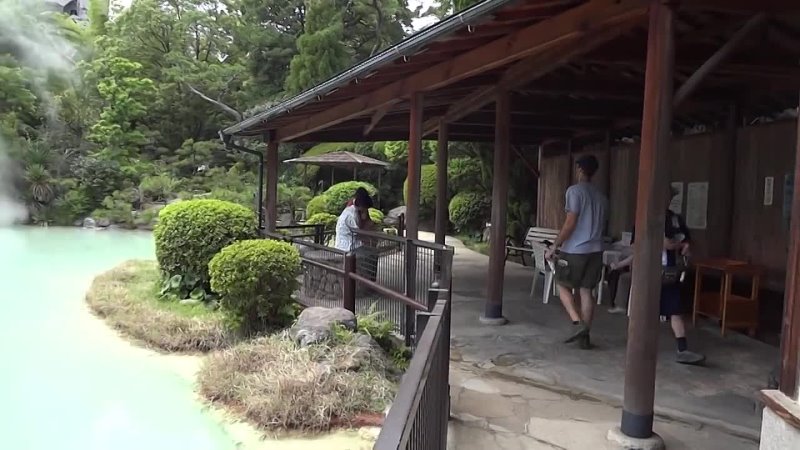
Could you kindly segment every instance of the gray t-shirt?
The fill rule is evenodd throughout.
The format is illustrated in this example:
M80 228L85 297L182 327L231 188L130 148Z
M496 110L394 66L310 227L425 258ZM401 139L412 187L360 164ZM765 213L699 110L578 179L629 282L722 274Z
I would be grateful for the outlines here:
M607 218L608 200L595 186L588 182L581 182L567 188L565 212L571 212L578 215L576 226L570 237L562 243L561 251L572 254L585 254L603 251L603 231Z

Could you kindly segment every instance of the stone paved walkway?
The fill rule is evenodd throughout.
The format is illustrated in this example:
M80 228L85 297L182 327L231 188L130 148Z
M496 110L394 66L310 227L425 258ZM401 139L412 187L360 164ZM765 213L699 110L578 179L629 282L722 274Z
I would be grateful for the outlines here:
M485 376L501 377L541 386L586 394L603 401L612 408L620 406L622 398L627 327L627 317L606 314L607 304L597 310L592 339L596 349L587 351L560 343L570 324L557 298L543 305L540 290L533 299L529 298L532 269L513 263L507 263L505 282L504 313L511 323L501 327L480 326L478 319L484 307L488 257L471 251L454 239L449 238L447 243L455 247L452 338L454 354L460 364L482 370ZM724 429L737 435L757 439L760 428L760 407L756 400L758 391L765 387L769 372L778 361L778 349L735 333L722 339L718 329L709 324L688 331L690 346L708 355L707 367L684 366L674 363L674 342L667 324L661 324L656 401L656 413L671 420L687 423L696 428L709 426ZM615 413L605 420L603 435L620 417ZM432 240L432 235L421 232L421 238ZM540 411L538 417L547 417L547 411Z
M606 438L607 431L617 424L621 413L620 409L592 397L494 375L468 364L455 362L451 366L451 383L452 417L448 448L455 450L586 450L616 449ZM716 428L658 418L656 428L664 440L669 450L752 450L758 447L755 441L729 434Z

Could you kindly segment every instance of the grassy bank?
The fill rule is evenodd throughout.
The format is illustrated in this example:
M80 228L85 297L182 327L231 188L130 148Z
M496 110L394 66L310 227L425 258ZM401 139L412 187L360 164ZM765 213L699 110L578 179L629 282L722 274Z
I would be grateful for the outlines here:
M160 284L160 276L155 261L128 261L96 278L87 293L86 300L91 310L114 328L131 338L147 346L164 351L176 352L203 352L227 347L230 342L222 322L222 317L220 313L212 311L201 305L185 305L175 301L161 300L159 296Z
M267 337L263 337L208 355L198 375L198 383L201 394L213 403L221 404L243 416L265 430L279 430L286 429L320 431L332 428L370 425L381 422L384 409L395 396L396 383L390 369L390 363L380 351L368 352L350 344L299 346L282 333Z

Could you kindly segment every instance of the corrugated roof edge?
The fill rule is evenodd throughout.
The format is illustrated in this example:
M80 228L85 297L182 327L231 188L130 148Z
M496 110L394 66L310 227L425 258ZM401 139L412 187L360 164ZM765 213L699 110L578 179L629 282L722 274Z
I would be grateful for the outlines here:
M462 26L493 11L519 0L485 0L425 28L374 56L361 62L321 84L223 130L222 135L235 135L250 127L281 113L298 107L319 96L325 95L359 77L368 73L408 52L416 50L437 38L450 33Z

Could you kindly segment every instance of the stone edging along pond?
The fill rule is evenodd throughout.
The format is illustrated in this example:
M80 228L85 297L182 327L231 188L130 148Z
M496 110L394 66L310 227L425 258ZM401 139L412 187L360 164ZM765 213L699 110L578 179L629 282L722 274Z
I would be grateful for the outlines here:
M96 315L133 342L161 352L205 354L197 379L199 393L208 401L246 419L263 430L271 432L293 430L316 432L345 427L375 426L381 424L384 411L395 395L399 373L391 359L369 336L348 331L344 326L334 328L327 339L316 344L301 346L288 330L247 340L236 341L226 329L221 312L208 309L201 304L185 304L172 300L163 300L159 297L160 277L155 261L128 261L95 278L86 296L87 304Z

